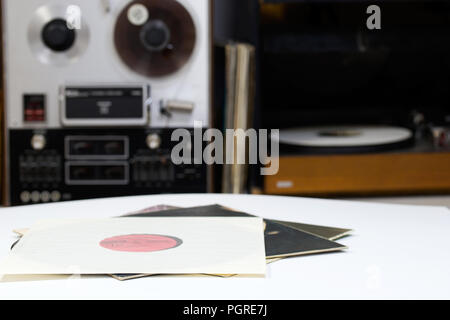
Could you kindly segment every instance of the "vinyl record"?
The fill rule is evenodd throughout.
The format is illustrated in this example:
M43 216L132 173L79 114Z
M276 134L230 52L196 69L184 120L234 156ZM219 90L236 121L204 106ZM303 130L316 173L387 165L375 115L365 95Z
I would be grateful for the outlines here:
M339 244L312 233L300 229L298 225L295 228L273 220L264 219L265 229L264 235L265 241L266 258L279 258L323 252L339 251L345 249L345 246ZM171 209L155 212L132 214L125 217L134 217L138 218L147 217L241 217L247 217L252 216L244 212L234 211L218 205L205 206L188 208ZM320 228L320 226L313 226Z
M196 40L196 29L193 19L185 7L176 0L139 0L132 2L123 9L118 18L115 26L114 39L116 49L124 64L137 73L147 77L161 77L170 75L178 71L188 62L194 51Z
M358 151L376 151L388 148L395 148L411 144L413 139L413 135L412 131L406 128L385 126L324 126L322 127L309 127L281 130L279 137L272 136L272 139L277 139L280 144L286 145L312 151L337 152L341 151L345 152Z

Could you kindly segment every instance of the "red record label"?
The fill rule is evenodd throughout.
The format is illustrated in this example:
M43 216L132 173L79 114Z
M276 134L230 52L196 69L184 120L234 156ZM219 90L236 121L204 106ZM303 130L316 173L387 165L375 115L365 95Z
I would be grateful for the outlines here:
M152 252L165 250L177 247L182 244L182 240L175 237L160 235L155 235L137 234L135 235L125 235L117 236L105 239L100 242L100 246L107 249L115 251L126 252Z

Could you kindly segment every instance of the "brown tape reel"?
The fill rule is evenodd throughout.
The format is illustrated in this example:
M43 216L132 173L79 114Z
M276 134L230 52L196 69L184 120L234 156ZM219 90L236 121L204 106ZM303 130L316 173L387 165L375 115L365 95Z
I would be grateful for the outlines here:
M118 53L123 62L132 70L147 77L162 77L170 75L176 72L184 66L192 55L195 47L196 39L196 31L194 22L191 16L184 6L177 1L173 0L139 0L132 2L124 8L120 14L116 23L114 36L115 46ZM129 17L129 9L137 5L142 5L148 10L148 19L145 23L139 24L133 24Z

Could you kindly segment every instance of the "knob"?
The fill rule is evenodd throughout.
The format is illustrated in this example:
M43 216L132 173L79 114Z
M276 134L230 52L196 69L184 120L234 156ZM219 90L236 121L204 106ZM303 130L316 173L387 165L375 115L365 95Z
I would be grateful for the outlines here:
M53 191L50 196L52 201L55 202L57 202L61 200L61 193L58 191Z
M153 150L158 149L161 145L161 139L159 135L157 134L151 134L147 136L146 141L148 147Z
M30 202L31 198L31 196L30 192L26 191L24 191L20 194L20 198L22 202L22 203L26 203Z
M76 33L75 35L75 30L69 28L66 20L62 19L54 19L45 25L42 31L42 39L45 45L49 48L54 51L60 52L65 51L71 48L75 41Z
M51 194L47 191L43 191L40 196L41 200L41 201L45 203L50 201L51 197Z
M46 139L44 135L40 134L34 134L31 140L31 147L35 150L39 151L44 149L46 145Z
M161 51L165 49L168 45L170 40L170 30L164 22L160 20L153 20L144 25L141 31L140 35L140 39L145 48L150 51Z
M34 203L38 203L40 200L40 192L38 191L33 191L31 194L31 201Z

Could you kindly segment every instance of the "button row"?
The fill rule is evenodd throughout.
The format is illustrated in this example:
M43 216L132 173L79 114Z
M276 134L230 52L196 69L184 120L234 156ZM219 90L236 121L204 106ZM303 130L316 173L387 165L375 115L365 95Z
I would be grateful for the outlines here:
M48 156L25 156L21 155L19 164L20 166L20 181L24 183L58 182L61 180L61 158L58 156L46 155Z
M46 203L51 201L53 202L57 202L61 200L61 193L58 191L51 191L53 192L45 191L40 192L38 191L34 191L30 192L28 191L24 191L20 194L20 198L23 204L24 203L37 203L41 202Z

